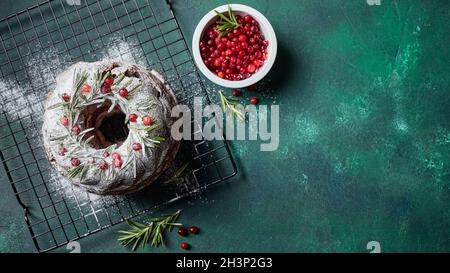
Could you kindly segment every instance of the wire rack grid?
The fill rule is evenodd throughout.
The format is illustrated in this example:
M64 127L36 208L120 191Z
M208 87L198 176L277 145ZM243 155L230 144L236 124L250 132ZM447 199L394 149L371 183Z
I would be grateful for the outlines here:
M172 203L180 199L200 192L210 186L234 176L237 170L226 141L183 141L172 170L168 170L159 180L143 191L129 196L94 196L64 182L56 175L46 158L39 132L42 124L41 118L47 91L52 89L57 72L52 69L35 68L29 59L44 58L41 62L46 63L57 57L64 60L64 67L79 61L96 61L104 57L101 53L106 47L115 47L116 57L126 56L137 50L147 66L162 72L181 104L192 105L194 97L201 96L206 103L211 103L200 76L195 66L175 15L170 1L124 0L93 0L81 1L81 5L69 5L63 0L48 0L0 20L0 128L0 159L19 203L23 207L27 226L38 252L50 251L134 217ZM163 183L183 162L189 162L188 172L173 183ZM23 95L19 98L5 91L17 88ZM200 125L192 121L193 135L202 131ZM116 41L129 41L132 46L124 50ZM44 51L50 51L56 56L42 56Z

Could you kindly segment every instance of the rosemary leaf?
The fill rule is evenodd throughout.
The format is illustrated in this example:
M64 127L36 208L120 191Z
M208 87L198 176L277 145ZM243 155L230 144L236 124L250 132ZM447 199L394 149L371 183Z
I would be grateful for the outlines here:
M47 106L47 110L51 110L59 108L64 106L66 103L62 102L58 103L52 105L48 107Z

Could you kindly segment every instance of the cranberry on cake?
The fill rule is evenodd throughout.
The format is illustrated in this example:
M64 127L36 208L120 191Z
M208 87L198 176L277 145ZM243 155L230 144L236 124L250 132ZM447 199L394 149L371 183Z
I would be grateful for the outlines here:
M60 173L69 178L72 183L96 194L124 194L138 191L153 182L172 163L180 144L171 137L170 129L174 121L171 115L171 110L176 104L175 96L160 74L153 70L149 71L134 64L129 64L118 61L103 61L92 63L80 62L71 66L57 77L55 91L49 92L42 130L44 145L50 161Z

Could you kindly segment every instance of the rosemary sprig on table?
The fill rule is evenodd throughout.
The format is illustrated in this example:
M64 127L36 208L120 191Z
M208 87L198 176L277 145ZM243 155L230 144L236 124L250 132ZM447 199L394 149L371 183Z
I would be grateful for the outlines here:
M134 251L140 243L144 249L146 244L150 241L152 246L155 247L164 246L164 233L168 228L171 232L175 226L181 226L181 224L176 222L179 217L181 210L179 210L174 213L157 218L153 218L149 224L144 224L136 222L130 220L126 221L130 228L129 230L123 230L119 231L120 234L118 240L123 246L132 246L132 250Z
M185 162L180 168L176 170L172 176L172 177L162 183L167 184L177 181L185 175L189 165L190 165L190 162Z
M220 90L219 93L222 109L225 113L231 113L229 114L236 116L241 122L245 121L245 112L242 105L240 104L238 100L233 99L225 97L226 96Z
M216 30L219 31L219 37L221 37L227 34L232 30L240 26L236 19L233 12L232 11L230 6L228 6L228 17L222 13L220 13L216 11L215 12L222 20L217 22L217 25Z

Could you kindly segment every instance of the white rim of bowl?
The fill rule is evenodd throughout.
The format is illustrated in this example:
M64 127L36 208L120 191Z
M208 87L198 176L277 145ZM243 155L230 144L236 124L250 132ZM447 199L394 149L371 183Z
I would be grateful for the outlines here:
M211 81L226 88L243 88L252 85L256 83L266 76L274 64L277 52L277 40L273 28L265 16L255 9L245 5L239 4L222 5L216 8L207 13L200 21L195 29L192 41L192 48L194 60L199 70ZM263 66L255 73L245 80L233 81L223 79L214 74L204 63L200 54L199 44L206 26L213 18L217 17L216 11L222 13L228 11L228 5L234 11L242 12L251 15L259 24L261 28L266 30L268 35L269 36L264 38L270 42L267 50L268 54Z

